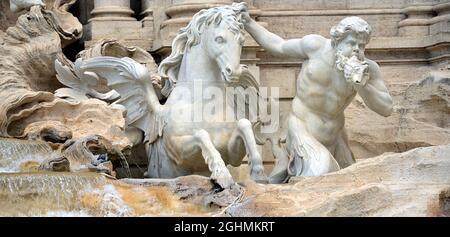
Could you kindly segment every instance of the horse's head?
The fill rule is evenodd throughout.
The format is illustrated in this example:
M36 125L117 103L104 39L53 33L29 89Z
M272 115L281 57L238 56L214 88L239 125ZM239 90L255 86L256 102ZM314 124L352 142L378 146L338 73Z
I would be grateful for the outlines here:
M230 6L224 6L201 10L201 11L194 15L188 26L182 28L173 42L171 55L161 63L159 70L161 77L169 80L165 82L165 85L162 91L165 94L169 93L177 80L177 75L184 53L189 51L193 46L200 46L205 52L206 56L210 58L211 62L215 62L222 75L222 78L227 81L232 81L237 80L242 72L240 62L241 51L244 40L243 32L244 28L242 17L242 12L247 10L247 5L244 3L234 3Z
M223 79L229 82L240 80L239 79L242 73L240 61L242 47L245 39L242 32L243 26L240 20L240 8L238 7L244 5L236 4L230 7L222 7L210 9L204 12L207 16L204 28L201 34L201 39L200 44L212 61L216 63L221 73Z

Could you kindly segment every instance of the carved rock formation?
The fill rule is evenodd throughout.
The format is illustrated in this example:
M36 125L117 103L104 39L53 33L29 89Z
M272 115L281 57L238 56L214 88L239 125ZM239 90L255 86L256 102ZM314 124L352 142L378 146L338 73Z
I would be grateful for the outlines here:
M450 159L448 155L450 151L450 145L443 145L416 149L400 154L386 154L359 162L343 170L320 177L296 177L291 179L289 184L281 185L260 185L250 182L245 183L246 195L242 202L229 208L227 214L231 216L443 216L448 214L448 207L445 203L450 185Z
M39 170L47 171L62 172L70 172L70 163L68 159L64 157L59 157L52 159L48 159L43 162L39 167Z
M0 57L0 136L5 137L11 137L25 139L41 140L58 143L63 143L70 139L77 140L94 135L99 135L122 149L131 145L124 131L125 122L122 108L113 107L104 102L97 99L90 99L76 102L62 99L55 96L53 92L62 86L56 78L55 61L68 62L62 52L62 48L81 37L82 27L78 20L66 11L76 1L72 0L47 0L45 9L39 6L32 7L30 11L20 16L15 26L10 28L1 34Z
M66 35L65 30L59 33L55 27L57 21L56 16L49 11L43 10L40 6L35 6L27 13L19 17L15 27L10 27L2 37L3 44L0 47L0 53L2 56L0 60L0 134L3 136L9 136L11 132L16 136L24 135L13 131L9 131L10 124L22 118L27 117L35 111L45 107L50 107L56 103L55 98L51 92L60 86L55 77L54 60L59 57L63 57L61 45L61 40L60 35ZM76 37L80 37L79 33Z
M389 117L384 117L377 115L365 106L359 97L352 103L346 111L346 125L349 137L349 141L357 159L366 158L376 156L386 152L404 152L413 148L447 144L450 142L450 71L442 71L432 72L428 77L420 81L412 83L393 84L388 87L394 102L394 113Z
M0 173L36 172L40 170L47 171L83 172L90 171L108 174L114 176L113 165L115 163L126 169L129 167L124 153L128 155L130 147L123 148L121 145L114 145L109 141L103 137L95 135L73 140L69 140L63 144L59 143L54 143L37 140L37 141L24 140L5 138L0 138ZM132 175L126 174L127 178Z
M2 31L6 31L7 28L11 26L14 26L17 19L21 14L22 13L16 13L11 11L9 1L0 1L0 33L1 35Z
M73 64L63 55L62 48L80 38L82 33L82 27L79 20L66 11L76 0L45 0L45 7L34 6L27 12L22 11L15 26L10 27L6 32L0 31L0 111L0 137L45 141L41 144L23 144L18 140L2 140L5 146L24 147L28 154L6 157L9 155L0 150L0 162L4 163L3 170L13 172L21 171L54 170L54 163L57 170L72 171L81 171L85 170L101 172L114 175L113 163L127 169L126 161L122 152L129 151L132 142L136 144L142 135L125 130L125 121L123 107L108 104L118 98L118 94L106 87L105 81L95 81L96 88L92 89L92 81L81 81L84 75L76 75L73 70ZM86 59L99 56L129 57L144 65L149 71L156 90L160 97L161 80L157 73L157 66L151 55L142 49L123 45L114 40L102 40L90 48L79 53L79 57ZM34 156L33 151L38 152L43 147L48 147L53 155ZM14 16L3 1L0 9L5 9L6 15L0 18L14 19ZM92 146L93 142L102 148L101 152ZM2 27L11 26L7 21ZM49 147L54 143L55 149ZM11 161L15 157L18 161ZM4 148L8 152L12 150Z

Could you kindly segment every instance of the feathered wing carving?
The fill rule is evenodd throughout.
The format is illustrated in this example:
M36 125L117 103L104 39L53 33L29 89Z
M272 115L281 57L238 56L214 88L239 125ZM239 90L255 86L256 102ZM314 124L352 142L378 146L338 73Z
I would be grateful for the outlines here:
M80 68L74 68L73 64L66 59L66 66L57 59L55 62L55 69L57 73L56 78L63 84L69 88L62 88L55 91L55 95L61 98L64 98L78 102L89 98L87 95L91 97L97 98L101 100L112 101L118 99L120 96L116 91L112 90L106 93L101 93L93 89L98 85L99 81L98 77L94 74L87 72L82 71Z
M125 107L127 111L126 116L127 126L136 127L145 133L144 143L148 141L152 143L161 135L164 124L163 108L159 101L152 84L148 70L142 65L130 58L100 57L96 57L86 60L78 59L75 63L74 70L79 70L92 76L92 73L106 80L109 87L113 89L120 94L120 99L114 103L119 104Z

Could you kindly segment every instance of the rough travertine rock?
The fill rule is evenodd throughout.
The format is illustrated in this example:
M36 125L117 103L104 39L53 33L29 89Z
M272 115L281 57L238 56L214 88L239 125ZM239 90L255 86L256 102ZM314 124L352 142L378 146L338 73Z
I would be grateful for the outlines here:
M99 135L104 137L115 145L119 145L123 148L130 145L124 131L125 122L121 108L113 108L103 101L92 99L76 103L55 97L53 91L63 86L57 81L54 61L58 59L63 62L67 61L61 50L67 44L81 37L81 23L66 10L76 1L70 0L63 1L46 1L46 10L36 5L29 11L20 16L15 26L10 28L0 36L3 43L0 47L0 106L0 135L4 137L11 137L43 140L62 143L69 139L79 139L91 135Z
M450 186L450 145L419 148L400 154L386 154L359 162L352 166L337 172L318 177L300 177L292 178L288 184L280 185L260 185L250 182L245 183L246 189L246 194L242 202L229 208L227 214L231 216L439 216L448 215L448 190Z
M393 97L394 105L394 113L389 117L382 117L369 110L359 97L352 103L346 111L346 124L351 147L357 159L372 157L379 155L385 152L404 152L413 148L437 145L450 144L450 70L431 73L426 79L411 83L396 83L390 85L389 90Z
M58 21L50 11L46 11L35 5L28 13L26 13L20 16L15 27L10 27L2 37L3 44L0 47L0 84L0 134L7 137L9 134L8 128L11 123L43 107L50 107L56 98L50 93L60 85L57 81L55 75L54 60L59 57L63 57L62 52L60 34L65 34L62 32L58 32L55 26Z
M133 185L137 185L145 187L166 187L173 195L182 200L188 200L202 207L213 207L213 209L219 207L226 207L232 204L245 192L243 188L238 185L233 185L231 188L223 190L219 185L213 183L211 179L203 176L192 175L190 176L185 176L174 179L121 179L120 181Z
M10 6L9 1L0 1L0 32L2 31L6 31L7 28L14 25L20 13L15 13L10 10Z

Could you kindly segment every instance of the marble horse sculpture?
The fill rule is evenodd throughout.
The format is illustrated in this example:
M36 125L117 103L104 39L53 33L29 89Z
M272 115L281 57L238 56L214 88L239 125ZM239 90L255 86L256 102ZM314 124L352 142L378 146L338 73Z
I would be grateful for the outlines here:
M149 161L148 176L152 178L170 178L193 174L207 174L223 188L230 187L234 182L226 165L239 166L247 154L249 159L251 178L257 181L266 181L262 159L258 151L252 126L256 123L244 118L224 121L225 110L235 110L233 103L228 102L230 98L225 98L223 109L206 111L208 119L195 120L196 106L212 102L220 104L223 98L207 98L195 96L209 88L224 94L226 89L231 87L258 88L258 84L245 67L240 64L241 49L244 41L241 14L247 8L243 2L229 6L217 7L198 12L187 26L181 30L173 42L171 55L162 62L158 72L165 81L162 93L168 97L164 105L160 104L150 80L150 75L143 66L128 58L98 57L84 61L78 60L74 66L89 75L106 79L109 86L117 91L122 97L117 103L124 106L127 111L126 117L129 126L137 128L144 132L144 142L148 143L148 151ZM200 91L195 91L195 84L200 85Z

